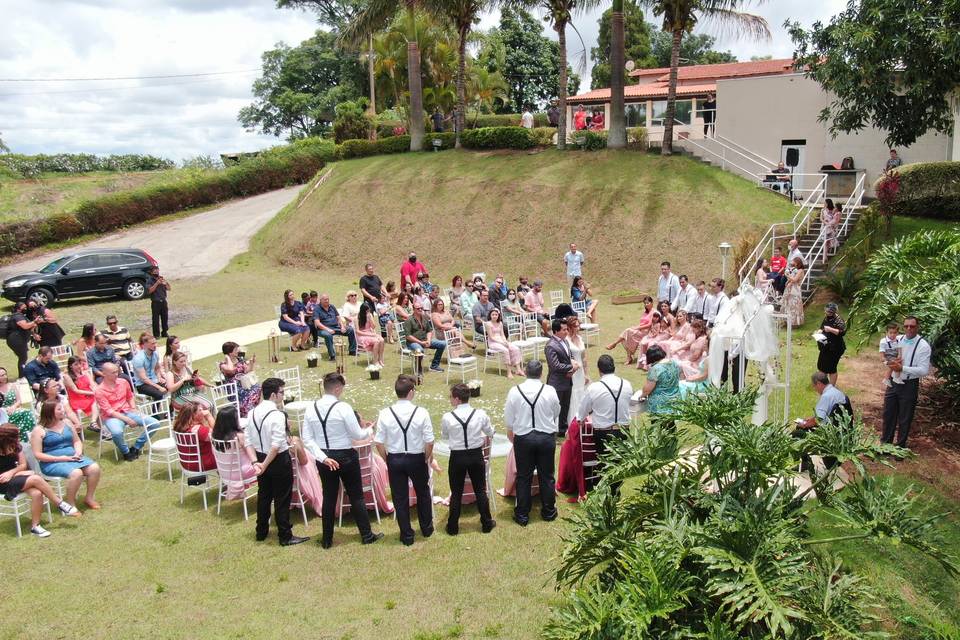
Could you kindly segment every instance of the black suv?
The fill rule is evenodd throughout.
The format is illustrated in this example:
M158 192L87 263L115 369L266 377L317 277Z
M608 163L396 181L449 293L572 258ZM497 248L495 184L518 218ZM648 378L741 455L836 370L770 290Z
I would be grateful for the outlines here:
M28 272L5 279L2 285L2 297L15 302L32 299L42 306L50 306L55 300L80 297L120 295L131 300L142 299L146 293L145 281L148 269L157 265L156 260L143 250L130 248L92 249L75 252L56 259L38 271Z

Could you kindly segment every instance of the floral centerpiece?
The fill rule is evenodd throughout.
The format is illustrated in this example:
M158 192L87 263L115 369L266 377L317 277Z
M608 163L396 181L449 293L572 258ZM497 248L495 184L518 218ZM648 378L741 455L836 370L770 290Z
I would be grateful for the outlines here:
M468 382L467 381L467 386L470 390L471 397L480 397L482 385L482 381L478 379L474 379Z
M319 355L316 351L312 351L306 356L307 366L309 368L316 368L318 364L319 359Z
M380 379L380 373L382 369L382 365L376 364L371 364L366 367L366 370L369 374L371 380L376 380Z

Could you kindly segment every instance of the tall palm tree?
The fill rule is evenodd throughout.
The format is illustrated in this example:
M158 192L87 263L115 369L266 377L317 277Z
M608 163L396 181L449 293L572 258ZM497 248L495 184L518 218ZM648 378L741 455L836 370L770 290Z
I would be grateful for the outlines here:
M612 5L610 66L611 64L611 96L608 138L607 144L608 148L624 148L626 144L626 128L624 91L625 83L624 75L625 55L625 45L623 0L613 0Z
M662 29L672 34L671 60L666 112L664 116L664 134L661 150L662 155L672 155L673 132L680 48L683 34L691 32L698 21L713 22L721 28L739 36L745 35L758 39L770 39L769 25L763 17L741 11L740 7L750 4L750 0L642 0L642 3L651 9L655 15L663 18Z
M345 44L356 47L368 39L370 35L388 26L402 9L405 13L406 22L412 31L407 41L407 58L408 83L410 98L410 151L422 151L424 135L423 103L420 53L416 27L416 9L423 7L423 0L370 0L366 7L352 20L348 23L341 33L340 41Z
M461 145L460 137L465 121L466 87L466 63L467 59L466 48L472 27L483 13L492 9L497 4L497 0L428 0L432 13L444 17L451 22L458 32L458 51L459 57L456 84L457 102L455 126L456 136L455 145L458 149Z
M475 110L477 118L482 110L493 111L494 106L497 99L505 103L508 99L508 86L499 72L491 72L486 68L476 64L471 66L469 94L471 102Z

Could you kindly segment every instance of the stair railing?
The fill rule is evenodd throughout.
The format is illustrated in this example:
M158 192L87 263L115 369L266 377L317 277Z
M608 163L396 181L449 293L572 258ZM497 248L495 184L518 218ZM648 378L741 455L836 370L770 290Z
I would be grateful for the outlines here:
M728 148L723 143L719 143L721 147L721 154L715 151L706 147L690 138L680 140L683 143L688 143L696 147L702 151L715 157L721 162L721 169L726 170L727 163L750 176L759 183L762 182L762 176L759 174L746 168L727 158L727 152ZM742 156L749 161L754 163L761 167L762 171L768 168L739 152L731 148L730 151Z
M859 178L853 191L843 205L844 214L844 219L842 225L838 231L838 237L843 237L849 232L851 223L851 214L862 205L862 201L865 193L865 183L866 173L864 172Z
M777 162L769 159L721 135L715 133L713 139L726 145L748 156L752 156L754 161L760 164L771 167L776 166Z

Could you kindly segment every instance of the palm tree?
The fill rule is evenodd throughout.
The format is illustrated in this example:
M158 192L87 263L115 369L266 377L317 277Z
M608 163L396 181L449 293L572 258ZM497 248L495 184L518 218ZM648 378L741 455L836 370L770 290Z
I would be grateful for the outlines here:
M663 30L672 33L671 60L666 112L664 116L664 133L661 151L662 155L671 155L672 148L676 93L680 48L683 34L691 32L698 21L703 20L716 23L719 27L728 29L736 35L748 35L757 39L770 39L769 25L763 17L738 10L739 7L749 4L749 0L642 0L643 4L650 8L656 16L663 16Z
M626 126L624 96L625 78L624 80L625 50L623 0L613 0L612 6L610 63L611 67L611 96L608 138L607 144L608 148L624 148L626 144Z
M457 103L455 127L456 147L461 147L460 137L465 121L466 89L466 63L467 59L466 48L468 39L473 25L483 13L492 9L496 4L498 0L428 0L431 6L431 12L437 15L443 16L450 21L457 30L458 38L458 51L459 57L456 84Z
M478 118L480 112L485 108L489 111L493 111L495 100L499 99L502 103L508 101L508 86L499 72L491 72L487 68L477 65L471 66L469 94L471 102Z

